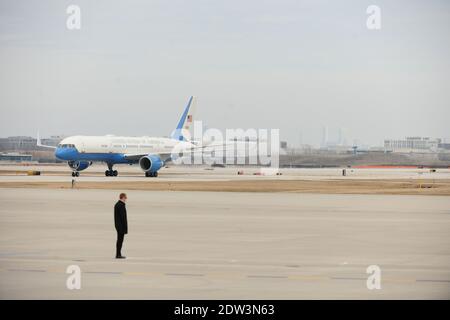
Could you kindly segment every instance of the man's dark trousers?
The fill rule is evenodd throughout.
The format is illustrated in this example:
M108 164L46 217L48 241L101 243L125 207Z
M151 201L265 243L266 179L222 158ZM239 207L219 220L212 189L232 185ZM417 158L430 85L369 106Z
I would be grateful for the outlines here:
M117 236L116 249L116 257L122 256L121 255L121 251L124 238L125 234L117 232Z

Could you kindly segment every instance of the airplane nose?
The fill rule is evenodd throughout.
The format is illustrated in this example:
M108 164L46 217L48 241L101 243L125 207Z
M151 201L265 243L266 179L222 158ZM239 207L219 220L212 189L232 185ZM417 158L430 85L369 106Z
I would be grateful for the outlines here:
M55 157L57 157L57 158L65 160L64 157L65 152L64 151L62 148L56 148L55 153Z

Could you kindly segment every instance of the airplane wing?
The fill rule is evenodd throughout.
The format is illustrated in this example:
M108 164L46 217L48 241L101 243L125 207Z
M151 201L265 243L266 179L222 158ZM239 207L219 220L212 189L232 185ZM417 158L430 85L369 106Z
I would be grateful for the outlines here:
M56 149L56 147L55 146L43 145L41 142L39 131L37 133L37 141L36 145L39 147L43 147L52 149Z
M134 161L139 161L139 159L145 156L152 155L156 155L160 157L162 161L164 161L165 162L170 160L172 154L170 153L143 153L137 154L137 153L135 154L124 154L124 158L127 160Z
M167 162L172 160L172 155L175 153L169 153L165 152L167 153L140 153L128 154L124 154L124 158L127 160L134 161L139 161L140 158L145 156L152 155L156 155L160 157L163 162ZM199 146L194 146L190 148L187 148L180 150L180 153L186 154L187 153L195 152L209 148L222 147L227 145L222 143L220 144L211 144Z

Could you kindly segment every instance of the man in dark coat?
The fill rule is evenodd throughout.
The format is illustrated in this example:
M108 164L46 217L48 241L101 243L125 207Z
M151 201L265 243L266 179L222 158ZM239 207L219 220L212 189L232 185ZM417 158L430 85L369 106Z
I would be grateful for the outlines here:
M125 234L128 234L127 215L126 208L125 204L127 199L127 195L125 193L121 193L119 197L119 201L115 204L114 209L114 217L115 227L117 232L116 253L116 259L125 259L126 257L121 255L121 250Z

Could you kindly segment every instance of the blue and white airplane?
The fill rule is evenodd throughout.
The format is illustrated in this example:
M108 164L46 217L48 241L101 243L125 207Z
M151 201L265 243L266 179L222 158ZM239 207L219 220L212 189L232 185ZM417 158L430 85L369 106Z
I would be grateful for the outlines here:
M191 96L187 105L179 121L177 126L169 138L165 137L129 137L109 135L103 136L73 136L63 139L57 147L48 146L42 144L38 134L37 141L37 145L41 147L55 148L55 156L59 159L67 161L69 166L72 170L72 176L79 176L80 171L87 169L94 162L103 162L107 164L108 168L105 172L105 176L118 176L117 170L113 170L114 164L134 164L138 163L144 172L146 177L157 177L159 170L163 167L165 163L171 160L175 148L180 153L193 151L196 147L195 143L187 139L189 129L193 122L193 114L195 110L195 97Z

